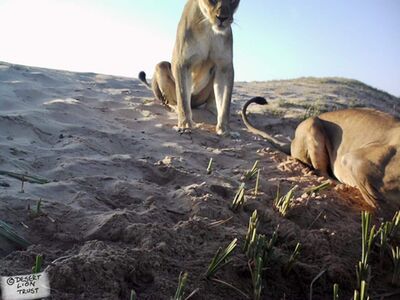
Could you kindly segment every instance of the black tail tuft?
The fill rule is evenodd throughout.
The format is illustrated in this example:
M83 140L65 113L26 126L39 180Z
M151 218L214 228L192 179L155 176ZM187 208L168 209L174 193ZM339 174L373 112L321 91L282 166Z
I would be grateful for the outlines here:
M138 77L141 81L146 83L147 81L146 77L146 73L143 71L141 71L138 76Z
M261 105L265 105L268 104L267 100L265 98L261 97L256 97L252 98L249 102L254 103Z

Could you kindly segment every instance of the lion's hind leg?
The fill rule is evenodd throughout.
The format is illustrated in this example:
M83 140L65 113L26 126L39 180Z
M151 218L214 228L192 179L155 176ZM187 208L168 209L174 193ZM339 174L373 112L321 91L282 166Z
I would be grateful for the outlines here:
M155 70L152 81L152 89L154 94L156 98L164 104L170 107L176 105L176 91L175 82L172 74L171 65L169 62L164 61L157 64Z
M325 129L321 121L318 117L308 119L299 125L296 131L294 139L291 144L291 156L312 167L316 170L319 175L328 177L330 169L330 162L328 150L330 146Z
M367 203L373 207L376 207L376 201L384 201L385 199L382 193L384 186L383 178L385 174L385 170L393 155L392 147L381 145L375 145L356 150L348 153L343 156L341 160L341 165L340 180L345 183L356 187L359 189Z

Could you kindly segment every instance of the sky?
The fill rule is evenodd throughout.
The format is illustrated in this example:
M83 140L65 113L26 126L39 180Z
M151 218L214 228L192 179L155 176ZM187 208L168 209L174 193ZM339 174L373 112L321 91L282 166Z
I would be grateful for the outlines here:
M312 0L242 0L233 23L235 80L242 81L285 79L312 76L320 77L335 76L356 79L400 97L400 0L338 0L334 1ZM151 76L155 65L162 60L171 60L177 25L186 0L0 0L0 61L50 68L136 77L139 71L144 70Z

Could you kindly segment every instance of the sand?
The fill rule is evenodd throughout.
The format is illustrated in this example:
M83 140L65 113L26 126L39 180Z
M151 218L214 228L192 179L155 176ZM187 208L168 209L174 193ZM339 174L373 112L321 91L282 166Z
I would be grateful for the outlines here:
M174 128L177 122L175 113L167 111L137 79L89 73L77 73L0 63L0 170L31 175L49 180L46 184L24 183L22 193L20 180L0 174L0 220L10 225L32 245L23 250L3 238L0 248L0 276L30 273L36 254L44 254L44 267L51 277L52 299L128 299L131 288L137 292L139 299L169 299L175 294L179 273L186 270L189 274L186 295L199 288L193 299L244 299L234 289L204 279L204 273L216 250L238 237L238 246L231 262L217 273L217 277L251 295L252 286L246 258L242 251L249 218L256 208L260 216L259 232L269 237L279 224L278 238L274 256L265 271L263 299L305 299L309 297L309 286L314 277L322 270L327 270L314 286L314 299L331 299L332 284L340 283L343 299L351 298L355 285L355 266L360 257L360 211L368 209L357 190L333 182L331 188L313 195L305 195L304 190L325 181L300 164L270 147L268 143L247 132L242 124L239 113L244 101L255 95L266 96L271 102L270 107L252 107L252 119L257 126L288 139L292 136L296 125L310 113L351 106L366 106L378 108L399 116L399 99L355 81L337 78L309 78L287 81L236 83L231 113L231 128L240 135L235 138L218 136L214 133L215 115L201 108L194 111L194 120L202 125L190 136L178 134ZM254 180L246 182L246 203L237 213L230 210L230 204L243 179L243 175L258 159L262 174L258 196L253 196ZM391 264L388 256L381 268L373 256L373 279L371 285L371 296L395 291L390 284ZM283 217L274 209L273 202L278 184L283 193L298 184L295 201L287 216ZM298 241L302 244L301 256L287 277L282 270ZM392 217L396 207L383 205L380 211L374 212L374 222ZM211 157L214 161L212 174L207 174L207 166ZM41 208L39 214L34 209L41 198Z

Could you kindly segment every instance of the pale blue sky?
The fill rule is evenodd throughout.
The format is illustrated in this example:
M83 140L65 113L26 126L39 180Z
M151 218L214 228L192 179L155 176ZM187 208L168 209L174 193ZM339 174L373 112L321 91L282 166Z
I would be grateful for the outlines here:
M312 0L242 0L233 26L236 79L241 81L283 79L307 76L339 76L357 79L400 97L400 0L338 0L334 1ZM97 72L134 77L142 69L151 74L155 64L161 60L170 60L177 24L186 0L0 0L0 60L11 62L45 67Z

